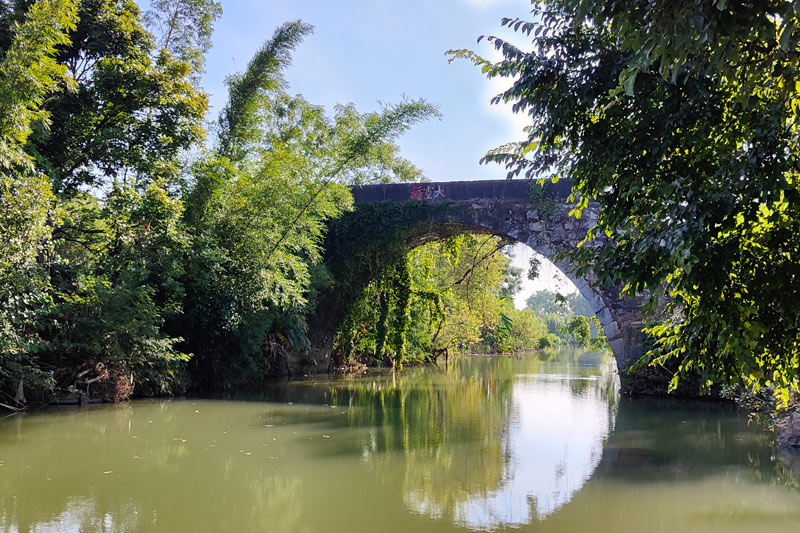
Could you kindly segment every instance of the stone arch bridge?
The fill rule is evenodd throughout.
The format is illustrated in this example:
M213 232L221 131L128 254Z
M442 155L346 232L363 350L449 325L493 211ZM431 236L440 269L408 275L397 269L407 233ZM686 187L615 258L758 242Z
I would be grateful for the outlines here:
M525 244L546 257L574 248L583 238L596 219L598 209L590 204L579 220L568 215L573 205L567 201L571 188L570 182L547 183L534 194L527 180L490 180L428 183L371 185L352 188L356 210L345 215L330 226L325 246L325 261L335 280L332 288L319 295L316 313L309 322L313 347L306 355L305 366L328 365L327 357L334 335L359 291L381 274L382 259L397 257L424 243L463 233L492 234ZM642 302L620 295L619 287L597 286L592 273L578 278L567 260L554 260L555 264L576 286L589 303L607 335L621 374L640 358L642 351Z

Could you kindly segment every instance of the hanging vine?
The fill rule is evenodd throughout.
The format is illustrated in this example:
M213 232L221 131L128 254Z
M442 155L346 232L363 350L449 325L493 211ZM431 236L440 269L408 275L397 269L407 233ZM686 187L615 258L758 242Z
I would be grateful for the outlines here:
M379 281L380 289L378 294L379 300L379 316L377 324L377 338L375 356L379 360L384 357L389 328L390 297L391 295L387 285L387 280L383 279Z
M447 222L459 206L418 202L361 204L357 211L346 214L332 224L326 239L325 265L335 280L334 287L320 303L314 319L321 325L334 325L337 329L333 346L334 366L349 369L366 364L391 364L396 368L408 363L430 361L450 350L483 350L484 332L492 330L513 312L512 304L501 297L500 290L506 280L504 271L509 260L500 251L509 241L497 236L464 234L465 226ZM533 324L529 335L537 337L544 327Z
M393 360L395 366L401 366L405 356L406 344L406 333L408 326L409 320L411 289L411 283L409 269L408 257L406 254L403 258L393 265L393 271L392 281L393 283L392 292L395 298L395 303L392 328L393 332L394 355Z

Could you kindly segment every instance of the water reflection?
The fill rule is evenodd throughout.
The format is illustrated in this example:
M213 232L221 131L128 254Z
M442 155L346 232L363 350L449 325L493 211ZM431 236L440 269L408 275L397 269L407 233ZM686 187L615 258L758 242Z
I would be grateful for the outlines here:
M517 359L480 357L462 360L436 373L426 369L403 374L335 382L290 383L279 393L282 397L305 402L328 402L349 408L342 422L344 426L368 428L359 444L359 453L386 485L396 482L397 472L403 472L401 484L404 504L415 513L469 528L486 529L522 525L543 519L569 500L591 475L601 458L603 445L613 427L618 382L610 359L586 367L568 354L559 362L542 362L535 358Z
M744 419L718 405L617 399L615 378L610 361L599 365L595 356L569 356L560 361L502 358L459 359L447 367L414 369L404 373L278 383L246 401L197 400L136 402L129 405L37 413L0 420L0 532L99 531L140 531L407 532L521 529L525 531L747 531L762 523L775 530L800 529L800 491L786 487L791 458L779 464L762 434L747 427Z
M436 415L436 434L442 438L425 446L405 445L403 455L372 454L376 468L385 477L396 471L405 471L402 484L404 502L412 511L474 529L493 529L503 526L520 526L545 517L567 502L591 475L602 454L602 446L613 426L615 398L614 377L609 366L582 368L574 364L546 365L535 360L486 361L477 359L451 370L450 380L460 381L459 386L437 391L429 404ZM404 427L403 434L415 434L417 427ZM480 380L481 374L492 377Z
M302 512L302 499L297 497L302 488L303 478L285 474L270 464L249 462L242 447L255 448L252 436L242 439L242 434L234 430L229 410L206 403L142 402L138 404L73 410L62 413L36 413L17 423L18 431L9 433L7 425L0 425L0 459L4 463L0 475L0 531L20 532L111 531L227 531L231 522L230 511L236 509L235 521L257 526L280 525L283 531L295 531ZM246 406L255 418L257 406ZM248 415L246 409L236 415Z
M472 528L493 529L503 526L519 526L543 519L570 500L575 492L590 478L602 455L603 445L613 427L613 407L601 393L600 379L596 376L591 378L579 378L563 375L526 375L518 377L512 390L512 416L508 439L509 461L504 482L499 488L484 495L470 495L458 505L455 517L457 521Z

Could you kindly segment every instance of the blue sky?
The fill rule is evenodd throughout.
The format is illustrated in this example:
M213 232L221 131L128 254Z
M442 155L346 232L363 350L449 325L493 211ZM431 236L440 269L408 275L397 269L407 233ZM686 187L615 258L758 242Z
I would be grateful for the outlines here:
M522 117L515 117L508 109L489 105L490 98L502 88L502 83L488 81L476 67L461 59L448 64L447 49L471 48L486 54L495 53L486 43L476 47L477 37L483 34L510 35L500 25L501 17L527 17L531 8L527 0L298 0L223 0L223 15L216 25L213 48L208 55L204 86L211 94L211 118L215 118L226 100L225 76L244 69L254 53L281 23L298 18L315 26L315 32L295 52L293 64L285 73L291 93L299 93L312 103L323 105L330 110L337 103L354 103L361 112L377 110L382 102L397 102L405 95L412 98L423 98L440 107L442 118L417 126L399 141L403 155L417 165L434 181L503 178L506 172L499 166L482 166L477 163L488 149L521 137Z

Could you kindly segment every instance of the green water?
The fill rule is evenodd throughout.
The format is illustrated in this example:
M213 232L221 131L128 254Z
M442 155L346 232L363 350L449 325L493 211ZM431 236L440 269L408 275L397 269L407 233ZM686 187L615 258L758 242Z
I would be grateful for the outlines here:
M583 532L675 532L800 531L800 493L797 480L759 433L732 409L718 405L619 399L610 365L483 357L456 359L446 368L411 369L398 374L279 383L255 397L230 400L137 401L129 404L39 412L0 420L0 532L124 531L295 532L410 532L518 529L524 531Z

